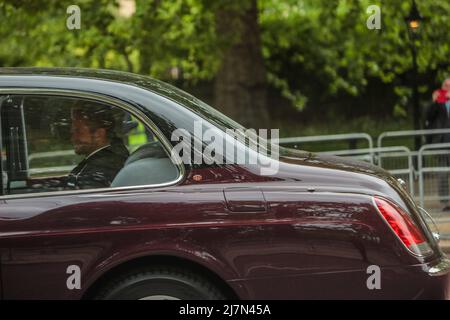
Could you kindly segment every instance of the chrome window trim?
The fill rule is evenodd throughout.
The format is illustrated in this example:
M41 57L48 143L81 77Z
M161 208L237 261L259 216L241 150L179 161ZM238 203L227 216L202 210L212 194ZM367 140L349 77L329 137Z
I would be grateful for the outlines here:
M126 111L133 115L155 134L164 147L169 157L178 169L179 174L177 179L165 183L146 185L107 188L103 188L80 190L67 190L47 192L28 193L13 195L0 195L0 200L17 199L57 196L80 195L84 194L88 196L90 194L97 196L102 196L98 193L110 193L124 191L151 189L175 185L182 181L186 175L186 170L181 160L177 154L172 154L171 150L172 146L167 140L163 133L159 129L152 120L147 117L144 113L121 100L107 95L77 90L57 89L33 88L0 88L0 95L12 94L17 95L46 95L76 98L88 99L103 103L106 103Z
M430 227L430 231L433 237L438 244L440 241L440 232L438 226L435 221L434 219L429 212L422 207L418 206L419 210L427 216L432 223L434 227L435 231L431 230L431 228ZM426 224L427 224L426 220L424 219Z

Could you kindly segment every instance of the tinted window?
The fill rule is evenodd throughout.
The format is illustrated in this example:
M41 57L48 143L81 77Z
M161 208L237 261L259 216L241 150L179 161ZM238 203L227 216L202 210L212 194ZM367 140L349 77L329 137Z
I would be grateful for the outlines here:
M178 176L177 169L156 137L142 122L124 110L101 102L75 98L51 96L9 96L1 100L3 194L15 194L85 189L161 184L175 180Z

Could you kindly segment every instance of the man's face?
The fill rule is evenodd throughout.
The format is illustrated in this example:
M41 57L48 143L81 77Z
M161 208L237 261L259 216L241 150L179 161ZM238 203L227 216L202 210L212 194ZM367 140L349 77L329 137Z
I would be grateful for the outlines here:
M71 136L71 141L74 146L75 153L79 155L88 155L93 152L99 148L99 135L101 135L100 131L104 129L91 130L87 125L86 122L83 118L74 116L72 119Z

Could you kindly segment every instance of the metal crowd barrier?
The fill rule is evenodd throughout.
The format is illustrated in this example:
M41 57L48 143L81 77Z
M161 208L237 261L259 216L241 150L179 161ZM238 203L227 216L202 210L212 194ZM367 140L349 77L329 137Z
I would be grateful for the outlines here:
M29 172L31 176L34 176L44 174L59 174L71 171L76 165L76 161L73 160L76 155L74 150L73 149L69 150L54 151L46 152L32 153L28 156ZM34 163L36 160L49 159L60 159L65 158L64 164L39 167Z
M448 192L449 189L448 178L450 170L450 143L441 143L437 144L430 144L422 146L418 153L418 165L419 187L419 202L422 207L430 207L425 205L425 186L428 191L433 191L427 193L427 201L437 203L441 201L449 201L450 199ZM445 188L442 190L446 191L446 195L440 195L440 188ZM424 180L427 174L428 179Z
M417 130L396 131L392 131L384 132L378 136L377 141L377 147L382 147L383 145L383 141L387 138L394 138L409 137L411 138L419 136L426 136L440 134L450 134L450 128L446 129L439 129Z
M294 148L298 149L300 144L309 143L314 143L336 141L345 141L350 144L354 141L361 140L366 141L369 149L373 149L373 139L369 134L365 133L351 133L347 134L326 135L314 136L301 137L279 138L279 145L293 145ZM358 149L356 148L348 148L351 149Z
M377 164L381 167L389 172L393 175L404 180L412 197L414 197L415 193L415 189L414 185L415 175L413 163L413 158L412 153L408 147L402 146L395 147L386 147L376 148L381 151L378 154L378 159Z

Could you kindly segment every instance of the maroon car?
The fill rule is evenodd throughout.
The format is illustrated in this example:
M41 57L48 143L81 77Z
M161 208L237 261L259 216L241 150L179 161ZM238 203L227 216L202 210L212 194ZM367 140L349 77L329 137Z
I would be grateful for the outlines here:
M28 69L0 68L1 156L0 241L0 290L3 299L376 299L449 299L450 264L440 249L421 212L399 181L380 168L364 163L299 151L262 145L265 140L249 134L239 125L193 97L167 84L145 77L121 72L77 69ZM208 132L220 136L224 143L235 142L233 149L210 149L212 139ZM254 155L259 161L247 161Z

